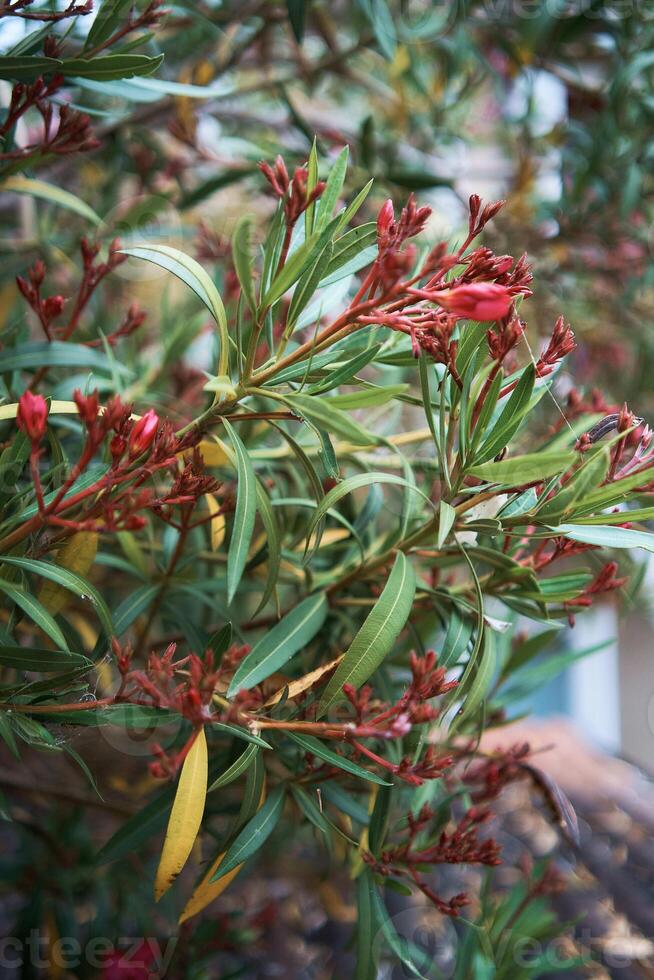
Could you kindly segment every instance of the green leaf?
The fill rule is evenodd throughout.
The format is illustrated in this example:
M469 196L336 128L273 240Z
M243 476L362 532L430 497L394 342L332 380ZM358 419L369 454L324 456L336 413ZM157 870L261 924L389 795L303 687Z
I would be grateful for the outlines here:
M95 860L97 864L104 864L122 858L142 845L151 841L152 837L164 828L175 794L176 786L170 786L160 793L144 807L127 820L105 843L98 853Z
M486 629L483 633L483 639L481 656L477 658L476 671L472 680L469 685L465 699L461 708L455 719L457 728L465 720L474 714L489 690L494 674L497 661L495 640L491 630Z
M251 230L252 220L251 215L245 215L237 222L232 239L232 255L236 272L247 304L252 313L256 313L256 302L253 279L252 264Z
M68 671L73 667L85 665L92 667L92 663L83 655L66 651L24 647L20 646L9 646L2 644L0 648L0 664L20 670L48 673L55 673L63 671Z
M509 486L517 486L546 479L554 475L562 473L575 463L578 457L574 452L551 453L543 452L514 457L497 462L490 462L473 466L467 469L468 474L489 482Z
M96 47L109 38L120 24L127 13L126 8L130 5L130 0L104 0L97 12L87 36L84 46L84 50L90 50Z
M45 57L8 56L0 57L0 78L24 81L34 81L39 75L62 74L67 77L77 77L99 81L128 78L138 75L148 75L155 71L163 61L163 54L153 57L131 54L101 55L91 59L78 58L64 59Z
M413 976L417 977L421 980L426 980L414 962L410 954L410 943L403 937L398 934L389 916L385 905L376 888L371 882L371 904L373 916L377 926L381 931L391 951ZM425 960L425 969L432 959L427 952L414 948L416 953ZM370 871L366 868L366 874L370 875Z
M217 880L248 859L264 844L274 829L281 815L284 803L284 786L278 786L268 797L263 805L249 821L227 850L211 881Z
M377 968L378 950L375 940L376 926L372 903L372 898L374 891L374 883L368 868L364 867L357 879L357 920L356 943L356 963L354 980L375 980L378 974Z
M40 198L74 212L96 225L102 225L102 220L92 208L75 195L59 187L37 179L20 176L13 176L4 181L0 187L0 191L20 193Z
M327 493L317 507L307 530L307 540L310 540L313 533L319 523L336 503L348 494L364 487L368 488L374 484L388 484L401 486L417 493L431 505L431 501L414 485L399 475L373 471L356 475L340 482Z
M228 555L227 569L228 603L231 603L235 595L244 570L253 533L257 506L256 479L251 460L245 447L240 438L227 420L223 417L223 423L229 435L235 451L238 481L236 506Z
M318 165L317 142L314 136L310 153L308 158L306 172L306 198L307 200L314 190L318 181ZM314 230L314 221L316 206L315 200L306 206L304 214L305 238L309 238L312 234Z
M475 464L481 464L497 455L509 442L518 429L529 406L535 382L535 368L531 363L523 372L518 383L509 398L492 430L475 455Z
M456 510L448 503L441 499L439 506L439 522L437 536L437 548L441 549L447 539L456 519Z
M378 437L364 428L346 414L330 404L331 399L320 398L310 395L298 394L279 396L298 417L304 418L315 425L329 432L339 436L357 445L375 445L378 441Z
M2 591L31 618L34 623L60 648L67 651L68 647L65 637L53 616L48 611L35 597L5 580L0 578L0 591Z
M332 245L329 241L316 258L315 262L309 267L299 280L292 297L288 313L284 335L289 336L300 315L312 298L330 262L332 254Z
M323 625L328 611L328 605L324 592L309 597L299 604L258 641L249 653L239 665L230 683L227 693L228 698L234 697L240 690L248 690L278 670L311 641Z
M81 598L90 600L108 638L114 636L114 628L111 615L105 601L97 590L85 579L76 573L59 567L50 562L41 560L18 557L0 556L0 561L38 575L62 586Z
M227 785L235 780L244 772L248 769L253 762L255 757L260 752L260 747L253 743L250 743L243 752L228 768L225 772L212 782L207 791L208 793L220 787Z
M291 784L291 792L298 806L306 818L329 839L331 835L331 829L329 821L325 818L320 809L314 802L310 795L298 786Z
M315 737L288 731L284 733L308 752L331 765L360 778L384 786L392 785L375 773L371 772L330 749Z
M386 404L398 396L404 394L409 388L409 384L398 384L394 385L386 385L382 387L373 386L364 388L356 392L330 396L329 405L341 409L357 409L375 407Z
M306 14L310 0L286 0L286 5L289 19L293 32L298 43L301 44L303 39L306 19Z
M562 535L572 540L611 549L636 548L654 552L654 533L619 527L614 527L606 525L585 525L563 524L550 529L554 535ZM625 512L624 518L628 521L628 512Z
M368 679L386 657L403 628L411 610L416 588L415 575L411 564L402 552L398 552L394 565L383 591L329 682L320 702L319 718L335 703L343 697L342 688L347 682L357 688Z
M325 188L318 203L315 227L317 231L322 231L330 221L335 206L342 191L347 170L349 154L349 148L346 144L341 151L328 176Z
M164 58L163 54L153 57L136 54L112 54L88 59L80 58L64 60L62 67L55 70L68 76L72 76L99 81L129 78L136 76L152 74L161 64Z
M271 745L259 736L254 734L246 729L239 726L220 722L212 722L212 731L222 731L232 736L256 745L262 748L271 749Z
M229 364L228 360L229 342L226 314L222 300L210 276L195 259L178 250L165 245L152 244L136 245L121 249L122 253L149 261L171 272L188 285L202 301L211 313L218 327L220 342L220 354L217 372L219 376L229 375Z
M270 286L266 291L261 302L261 310L267 309L280 299L313 263L334 235L334 230L338 219L333 219L320 233L316 232L308 238L290 254L281 270L274 278Z
M19 348L7 348L0 353L0 373L11 371L35 369L42 366L55 367L89 367L110 373L112 366L106 355L99 350L90 348L85 345L56 341L21 344ZM116 368L122 377L131 378L134 373L124 365L116 364Z
M377 793L373 810L370 818L368 844L370 852L375 856L379 856L385 842L393 796L394 786L381 787Z
M258 478L256 484L257 509L266 533L266 538L268 574L265 588L259 604L254 614L255 616L264 608L275 588L279 572L281 557L281 542L280 533L276 517L269 496Z

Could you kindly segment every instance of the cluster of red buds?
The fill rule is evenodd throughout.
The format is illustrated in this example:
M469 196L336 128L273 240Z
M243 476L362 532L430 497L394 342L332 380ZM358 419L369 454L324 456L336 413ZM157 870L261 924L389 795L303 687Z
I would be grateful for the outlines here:
M599 595L603 595L622 588L627 581L627 577L617 577L618 565L614 560L604 564L591 583L587 585L579 596L565 603L566 608L586 608L591 606L595 598ZM574 620L571 615L571 625L574 625Z
M450 254L444 241L434 247L416 272L416 247L406 242L423 230L431 212L429 207L417 207L412 195L397 219L390 200L383 205L377 219L378 253L346 315L349 321L364 324L380 324L410 336L414 355L424 351L437 362L445 364L457 383L462 384L456 369L457 342L452 336L459 320L468 319L496 324L495 331L489 331L489 348L499 365L516 345L524 330L513 311L517 297L531 295L531 270L524 255L516 263L510 255L497 256L487 247L481 246L466 254L468 247L502 206L501 200L482 207L480 199L474 195L470 200L469 234L457 251ZM555 353L549 348L542 366L544 374ZM556 337L556 353L560 353L564 345Z
M319 180L312 189L308 192L308 173L306 167L299 167L295 169L291 181L283 158L279 155L272 166L263 160L259 164L259 168L266 178L276 196L283 201L284 212L287 226L292 227L307 208L321 196L325 187L325 182Z
M170 420L161 420L152 408L139 419L133 419L131 407L114 396L101 411L97 391L85 396L78 390L73 395L86 436L78 459L53 497L45 504L39 469L40 445L46 433L47 421L47 403L43 397L27 390L20 398L17 411L17 425L31 441L30 465L38 503L38 514L27 523L21 533L28 533L48 524L73 530L111 531L141 529L147 521L142 512L147 509L176 528L173 508L181 508L183 524L190 530L192 513L201 496L221 490L221 485L206 473L201 455L196 445L200 433L192 430L178 437ZM107 442L111 465L107 473L90 486L70 495L69 490ZM155 473L166 469L172 474L169 488L157 491L142 484ZM233 500L227 495L222 505L222 512L233 509ZM196 520L199 525L214 515ZM178 458L185 453L182 469ZM71 509L75 511L74 517L67 516Z
M448 900L440 896L423 876L425 867L446 864L458 864L496 866L500 863L500 847L493 838L479 839L479 828L490 819L490 811L477 807L470 807L451 830L442 830L435 842L424 846L418 842L436 819L437 814L429 805L425 805L416 817L410 811L407 815L406 840L382 851L378 858L367 852L363 856L365 861L378 873L386 877L409 877L418 888L435 906L440 913L456 918L463 907L469 904L469 897L464 893L459 893Z
M201 657L193 653L175 660L176 644L171 642L162 654L151 653L143 669L133 667L133 649L130 644L122 645L114 637L112 647L121 681L117 692L111 700L113 704L123 703L138 704L170 711L186 719L193 727L193 733L179 750L169 755L158 743L151 746L155 759L150 766L151 774L158 778L171 778L177 773L192 744L198 729L218 719L212 709L214 695L235 663L241 659L250 648L233 645L223 654L220 664L216 664L213 651L209 647Z
M60 317L69 301L60 294L42 297L41 288L48 270L40 259L28 271L27 278L16 276L16 282L19 290L36 315L48 340L68 340L78 326L81 316L99 285L106 277L128 258L120 249L120 242L116 238L110 243L106 261L97 261L100 246L82 237L80 244L83 272L75 297L71 301L71 311L65 324L59 327L52 322ZM137 304L132 304L116 329L107 335L106 341L113 346L119 338L130 335L141 326L147 315ZM87 346L100 346L101 340L87 342Z
M85 0L81 3L77 3L76 0L70 0L68 6L60 10L40 10L36 11L29 9L34 0L3 0L0 4L0 17L7 16L16 16L26 20L54 23L72 16L90 14L93 10L93 0Z
M471 798L476 803L487 803L497 798L506 786L525 777L524 765L528 759L531 751L528 743L519 743L503 751L498 751L485 758L478 759L466 767L462 775L462 779L465 785L471 788Z
M63 75L54 75L47 83L41 76L31 84L17 83L13 87L7 116L0 127L0 137L6 136L20 119L31 109L36 109L41 117L42 127L38 140L12 150L0 152L0 161L23 161L35 155L63 155L96 149L100 144L91 132L89 115L62 104L57 111L51 97L64 83Z
M37 316L45 334L48 339L53 339L53 320L59 317L62 313L66 302L64 297L59 294L52 295L45 297L41 297L41 287L45 278L46 270L45 265L41 260L37 260L29 270L27 279L20 276L16 276L16 282L19 290Z

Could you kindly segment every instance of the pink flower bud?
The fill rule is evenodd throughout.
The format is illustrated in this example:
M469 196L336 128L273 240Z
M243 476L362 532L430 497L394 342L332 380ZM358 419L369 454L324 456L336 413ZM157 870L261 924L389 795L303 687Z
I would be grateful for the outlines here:
M472 283L438 293L437 300L440 305L449 312L461 318L467 318L479 321L492 321L501 319L507 315L513 302L513 296L505 286L495 283Z
M136 422L129 436L129 453L132 458L138 456L148 449L154 439L159 423L159 417L153 409L149 409L142 418Z
M380 209L377 220L377 232L379 237L381 238L387 234L394 220L394 209L392 200L388 199Z
M34 444L38 442L45 436L48 410L45 399L40 395L34 395L29 390L24 392L19 401L17 415L17 422L19 429L25 433Z

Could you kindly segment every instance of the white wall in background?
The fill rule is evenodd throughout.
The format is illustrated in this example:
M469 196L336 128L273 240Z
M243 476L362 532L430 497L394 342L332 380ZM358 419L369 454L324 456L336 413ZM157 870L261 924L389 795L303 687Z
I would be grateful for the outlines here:
M607 645L596 653L581 659L570 668L567 675L570 715L583 734L609 752L618 753L621 749L619 649L618 642L618 618L613 604L605 603L585 611L578 618L575 628L569 631L568 640L571 648L579 651L607 641Z

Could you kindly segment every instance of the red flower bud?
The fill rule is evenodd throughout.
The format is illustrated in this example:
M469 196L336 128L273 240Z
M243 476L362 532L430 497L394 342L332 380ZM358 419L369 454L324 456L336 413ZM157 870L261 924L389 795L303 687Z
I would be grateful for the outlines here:
M438 303L446 310L461 318L468 318L480 321L492 321L501 319L507 315L513 302L513 298L507 287L496 283L472 283L441 292L437 296Z
M60 295L53 295L45 299L43 303L43 311L48 320L49 320L58 316L62 313L65 303L65 298Z
M38 442L45 436L48 410L45 399L40 395L34 395L29 390L24 392L19 401L17 415L17 422L19 429L25 433L34 444Z
M80 390L76 389L73 394L73 398L77 406L80 417L86 424L91 424L96 420L99 409L99 397L96 389L91 395L84 396Z
M137 421L130 434L129 441L129 453L131 457L136 457L143 453L151 444L155 436L159 423L159 417L153 409L149 409L142 418Z

